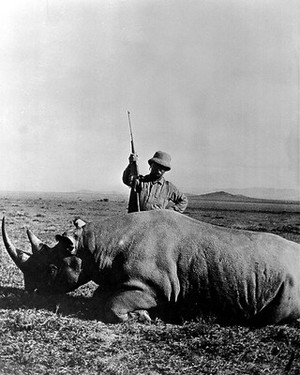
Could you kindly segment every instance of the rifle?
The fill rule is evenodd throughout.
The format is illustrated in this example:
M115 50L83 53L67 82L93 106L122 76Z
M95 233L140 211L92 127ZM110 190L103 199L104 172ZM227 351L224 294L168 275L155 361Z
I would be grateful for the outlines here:
M139 173L137 161L133 161L134 167L134 175L136 178L134 184L131 189L130 195L129 202L128 212L133 212L140 211L140 200L139 193L137 190L137 179L139 175ZM128 110L127 112L128 116L128 120L130 132L131 148L131 152L132 154L136 154L134 145L132 129L130 116L130 112Z

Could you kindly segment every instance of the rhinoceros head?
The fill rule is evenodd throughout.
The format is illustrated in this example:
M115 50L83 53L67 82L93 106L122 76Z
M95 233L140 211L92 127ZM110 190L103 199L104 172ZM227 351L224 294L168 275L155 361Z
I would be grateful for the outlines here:
M82 220L74 221L76 228L55 237L58 242L54 247L50 247L39 240L28 228L27 233L32 249L32 255L16 248L10 240L6 231L5 216L2 221L2 234L5 247L11 258L23 273L24 279L25 289L30 292L36 291L41 294L52 294L65 293L75 289L78 285L78 280L81 273L82 260L75 255L79 240L81 229L80 225L86 224Z

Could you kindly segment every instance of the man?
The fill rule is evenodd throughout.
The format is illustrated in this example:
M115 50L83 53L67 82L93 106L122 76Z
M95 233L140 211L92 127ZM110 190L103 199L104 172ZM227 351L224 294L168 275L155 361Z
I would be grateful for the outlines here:
M123 173L123 183L132 188L129 200L129 205L128 212L134 212L139 210L144 211L160 209L171 209L181 213L183 213L187 206L188 202L187 197L182 193L170 182L165 180L164 176L165 172L171 170L171 159L170 155L162 151L157 151L152 158L148 160L150 167L150 174L143 176L136 176L136 172L137 154L131 154L129 158L129 164Z

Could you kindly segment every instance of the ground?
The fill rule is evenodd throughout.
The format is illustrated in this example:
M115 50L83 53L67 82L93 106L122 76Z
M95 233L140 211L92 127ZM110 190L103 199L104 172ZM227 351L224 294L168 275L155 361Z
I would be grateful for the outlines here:
M255 329L238 326L221 326L211 321L197 320L176 325L157 320L150 324L133 321L123 324L109 325L96 320L96 307L92 303L90 297L95 288L94 284L90 283L67 295L47 297L29 295L24 291L22 274L8 257L1 240L0 288L0 374L40 374L90 374L147 374L151 375L162 374L300 374L300 322L281 326L268 326L261 329ZM99 217L126 211L126 197L89 194L1 193L0 198L0 210L7 219L7 229L16 246L21 249L31 251L25 232L28 226L41 239L50 245L55 243L55 235L72 226L73 217L79 216L87 220L93 220ZM190 203L185 215L221 226L272 232L300 243L300 204L285 202L223 201L204 199L194 196L189 198Z

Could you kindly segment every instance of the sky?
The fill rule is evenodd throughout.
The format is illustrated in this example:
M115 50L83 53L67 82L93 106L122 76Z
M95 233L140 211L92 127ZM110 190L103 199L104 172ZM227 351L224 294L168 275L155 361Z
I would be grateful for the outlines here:
M172 169L164 176L185 192L252 187L300 190L300 126L299 122L300 72L299 65L300 43L300 2L296 0L101 0L11 0L0 4L0 190L53 191L61 192L83 190L128 192L128 188L122 184L121 177L130 153L130 141L127 111L130 111L135 145L139 158L140 174L148 173L148 161L158 149L167 152L172 156Z

